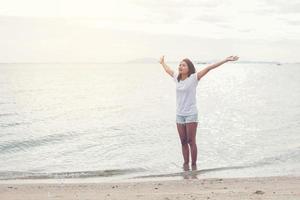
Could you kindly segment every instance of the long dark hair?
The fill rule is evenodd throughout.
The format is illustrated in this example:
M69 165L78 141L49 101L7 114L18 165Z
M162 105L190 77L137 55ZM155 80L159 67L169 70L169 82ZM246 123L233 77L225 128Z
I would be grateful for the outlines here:
M188 73L188 78L191 74L195 73L196 70L195 69L194 65L191 61L190 59L186 58L185 57L182 61L186 62L188 66L188 70L189 68ZM178 82L179 82L181 78L181 74L178 74L177 78Z

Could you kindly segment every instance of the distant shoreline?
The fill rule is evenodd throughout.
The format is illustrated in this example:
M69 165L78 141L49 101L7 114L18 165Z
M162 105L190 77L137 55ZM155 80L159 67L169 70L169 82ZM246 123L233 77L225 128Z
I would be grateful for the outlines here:
M2 64L159 64L158 61L152 62L133 61L129 61L125 62L0 62L0 66ZM235 64L300 64L300 62L286 62L268 61L236 61ZM216 61L192 61L196 64L209 64L214 62ZM168 61L168 63L177 63L180 61Z

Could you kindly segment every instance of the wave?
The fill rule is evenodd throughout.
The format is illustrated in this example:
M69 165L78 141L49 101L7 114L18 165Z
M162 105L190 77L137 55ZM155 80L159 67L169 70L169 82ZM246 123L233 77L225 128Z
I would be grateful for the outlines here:
M163 177L167 177L184 176L188 174L195 175L199 175L204 173L220 171L249 168L260 167L267 165L274 165L282 163L297 162L299 163L300 159L300 148L299 146L296 150L294 149L288 151L284 153L274 156L266 157L260 160L250 163L244 165L234 166L229 166L203 169L199 170L185 171L173 173L157 174L145 175L133 177L129 179L142 178L148 178Z
M132 173L144 171L146 170L142 168L129 168L127 169L116 169L106 170L86 171L62 172L56 172L44 173L32 172L12 171L0 171L0 180L25 179L47 179L68 178L78 178L99 177L109 177L118 175L122 175Z
M199 175L205 173L216 171L228 170L237 169L247 168L250 166L228 166L226 167L222 167L212 168L197 170L185 171L172 173L158 174L145 175L141 176L137 176L129 178L130 179L143 178L147 178L164 177L171 177L182 176L186 176L188 174L195 175Z
M0 144L0 154L2 154L20 151L25 150L27 150L34 147L41 146L49 144L53 144L53 142L60 142L69 138L75 138L73 137L77 135L66 133L68 134L54 134L45 136L41 138L36 139L32 139L19 141L16 140L7 142L6 143Z
M0 180L25 179L48 179L71 178L76 178L99 177L109 177L129 174L133 174L127 179L145 178L168 177L185 176L189 174L194 176L212 172L231 170L247 169L251 168L262 167L266 165L288 164L292 162L296 162L299 163L300 153L300 147L292 149L278 155L263 158L249 163L245 163L241 165L229 166L225 166L195 170L187 171L181 171L172 173L154 174L149 174L152 172L145 168L112 169L102 170L85 171L63 172L48 172L18 171L0 171ZM144 175L139 175L137 176L136 172L143 172ZM0 145L0 152L1 151L1 146Z
M13 122L11 123L0 123L0 127L5 128L9 127L13 127L23 125L27 125L32 123L26 122Z
M4 117L8 116L19 115L16 113L0 113L0 117Z

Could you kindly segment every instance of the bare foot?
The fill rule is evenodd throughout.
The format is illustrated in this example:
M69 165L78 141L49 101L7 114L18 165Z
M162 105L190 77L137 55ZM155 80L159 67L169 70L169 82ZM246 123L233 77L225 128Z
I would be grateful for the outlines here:
M191 164L192 170L197 170L197 165L196 164L192 164L192 166Z
M189 163L184 163L183 165L183 169L186 171L190 170L189 169Z

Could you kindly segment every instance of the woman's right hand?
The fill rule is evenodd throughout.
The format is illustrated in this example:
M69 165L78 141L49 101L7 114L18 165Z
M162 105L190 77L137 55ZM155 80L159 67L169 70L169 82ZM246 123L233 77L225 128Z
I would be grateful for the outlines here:
M161 56L160 60L159 61L160 64L163 64L164 62L164 56Z

